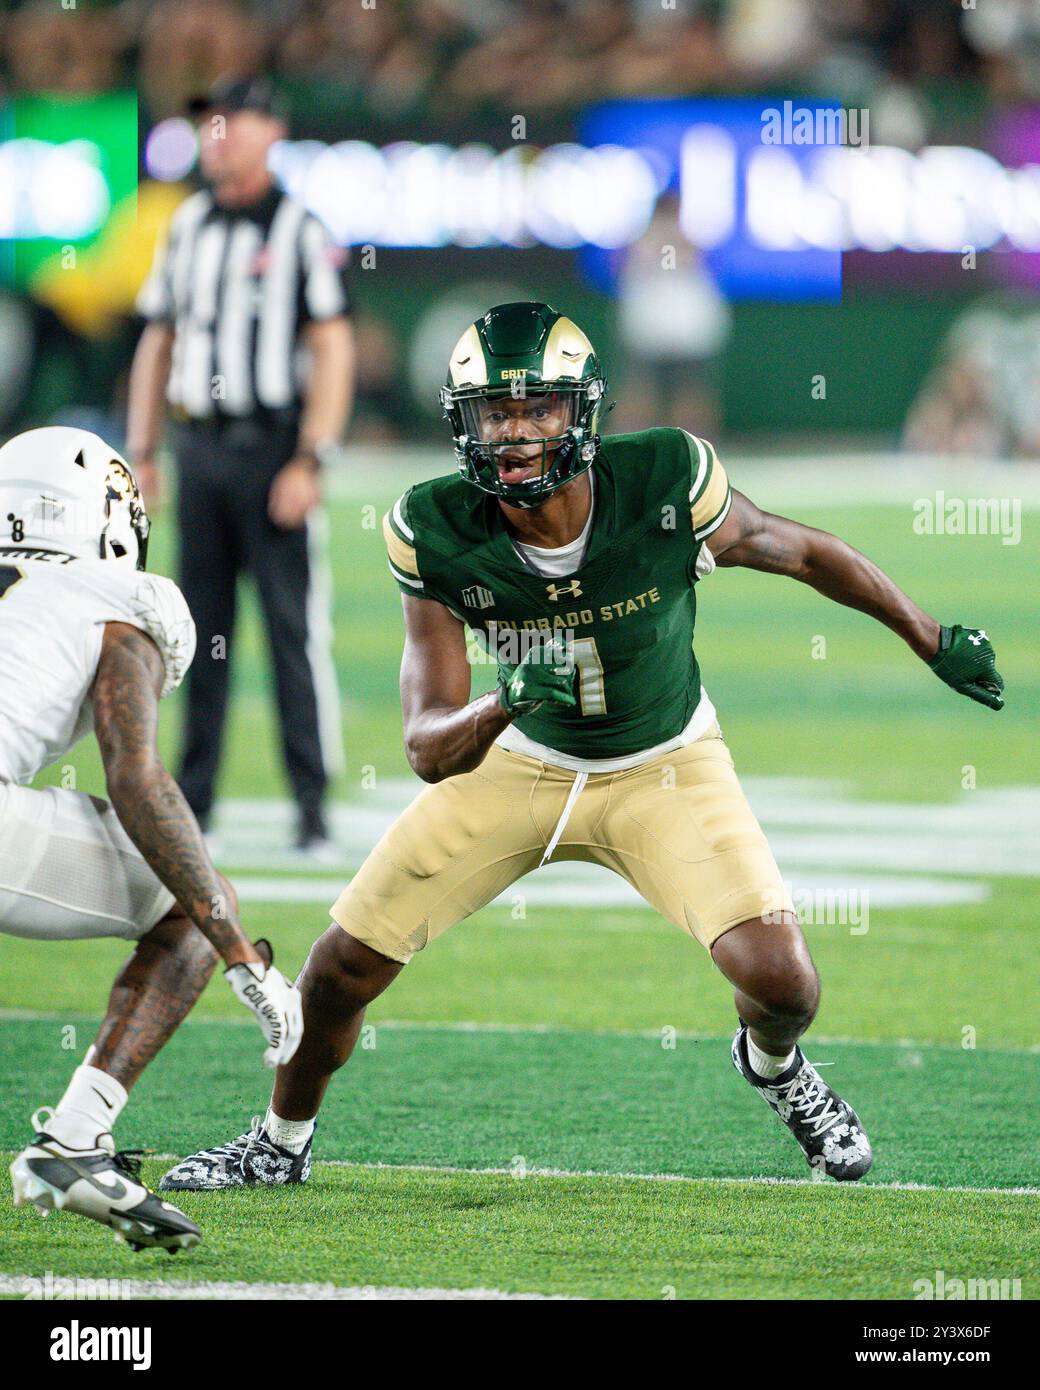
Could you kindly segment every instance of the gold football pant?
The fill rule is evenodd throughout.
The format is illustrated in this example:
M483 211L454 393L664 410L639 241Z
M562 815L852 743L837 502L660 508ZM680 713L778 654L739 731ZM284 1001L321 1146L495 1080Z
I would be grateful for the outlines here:
M344 930L379 953L402 963L454 924L480 909L541 863L566 810L568 816L550 859L596 862L624 877L656 910L709 948L721 934L743 921L794 909L763 833L746 800L717 724L695 742L628 771L592 773L581 784L578 774L493 746L478 770L426 787L386 832L333 906L331 916Z

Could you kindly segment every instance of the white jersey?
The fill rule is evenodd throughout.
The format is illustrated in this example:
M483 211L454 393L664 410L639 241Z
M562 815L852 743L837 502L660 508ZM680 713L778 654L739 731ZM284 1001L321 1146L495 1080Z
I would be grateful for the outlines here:
M28 783L45 767L62 757L93 727L92 692L106 622L128 623L148 634L158 646L166 668L163 697L181 683L195 652L195 627L183 595L170 579L100 560L94 561L4 547L0 552L0 782Z

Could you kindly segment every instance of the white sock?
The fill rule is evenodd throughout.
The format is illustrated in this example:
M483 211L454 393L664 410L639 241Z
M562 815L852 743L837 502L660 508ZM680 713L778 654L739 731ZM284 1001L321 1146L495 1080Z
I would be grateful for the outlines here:
M96 1147L99 1135L110 1132L128 1100L127 1091L114 1077L84 1062L76 1069L65 1093L46 1127L48 1134L71 1148L83 1149Z
M795 1053L793 1048L786 1057L777 1057L764 1052L756 1046L750 1035L750 1030L746 1036L746 1041L749 1060L752 1069L756 1075L764 1079L774 1079L789 1068L794 1061Z
M269 1107L264 1122L264 1128L269 1138L276 1144L295 1154L302 1153L315 1129L315 1119L296 1121L282 1119Z

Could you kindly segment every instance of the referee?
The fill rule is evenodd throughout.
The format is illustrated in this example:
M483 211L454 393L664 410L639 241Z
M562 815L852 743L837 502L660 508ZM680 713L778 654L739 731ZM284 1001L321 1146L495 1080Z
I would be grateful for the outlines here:
M168 404L178 473L181 585L198 628L198 653L190 674L180 784L204 830L211 814L225 718L238 575L247 570L255 580L272 650L285 765L298 808L296 847L321 859L331 852L323 807L328 777L342 766L341 724L331 649L330 589L325 568L319 474L324 456L345 430L353 394L354 348L344 268L346 257L317 218L275 187L267 166L270 147L287 133L265 79L226 81L191 105L199 124L201 168L208 186L180 205L137 304L147 323L135 353L129 392L128 451L146 498L157 499L156 456Z

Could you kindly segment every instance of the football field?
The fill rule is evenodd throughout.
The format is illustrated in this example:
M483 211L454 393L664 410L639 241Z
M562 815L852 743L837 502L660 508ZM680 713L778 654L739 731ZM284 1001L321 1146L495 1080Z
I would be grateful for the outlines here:
M761 504L845 536L943 621L983 626L994 641L1009 703L997 714L950 692L885 629L785 579L721 569L699 586L698 658L736 764L790 886L823 981L823 1004L804 1050L859 1113L874 1142L876 1167L860 1185L814 1182L797 1145L728 1061L735 1018L730 990L703 950L657 916L605 870L551 865L420 953L370 1011L361 1046L334 1083L317 1129L314 1176L306 1187L178 1195L205 1232L202 1245L177 1259L118 1247L107 1230L55 1212L46 1221L0 1197L0 1297L23 1297L34 1279L131 1280L133 1296L186 1297L540 1296L662 1298L914 1298L926 1280L1020 1280L1024 1299L1040 1290L1040 1037L1037 1032L1040 782L1035 749L1040 667L1036 637L1037 497L1011 469L961 476L966 495L1022 495L1021 537L915 533L914 502L957 479L913 470L880 476L875 465L823 460L803 467L730 463L732 480ZM400 460L337 478L330 510L336 633L348 765L334 792L340 867L303 865L286 849L290 828L262 640L250 599L236 643L233 710L216 827L219 863L236 882L248 931L271 938L282 969L298 970L340 887L418 785L404 761L396 683L401 640L398 593L386 569L378 518L409 479ZM0 1149L10 1156L27 1140L30 1112L57 1100L90 1039L126 943L41 944L0 936ZM121 1147L154 1150L145 1172L155 1181L173 1157L238 1135L269 1100L260 1036L218 974L194 1014L137 1087L115 1135ZM89 740L47 777L102 794L99 758ZM172 567L169 516L156 522L153 568ZM165 747L176 747L177 698L166 709Z

